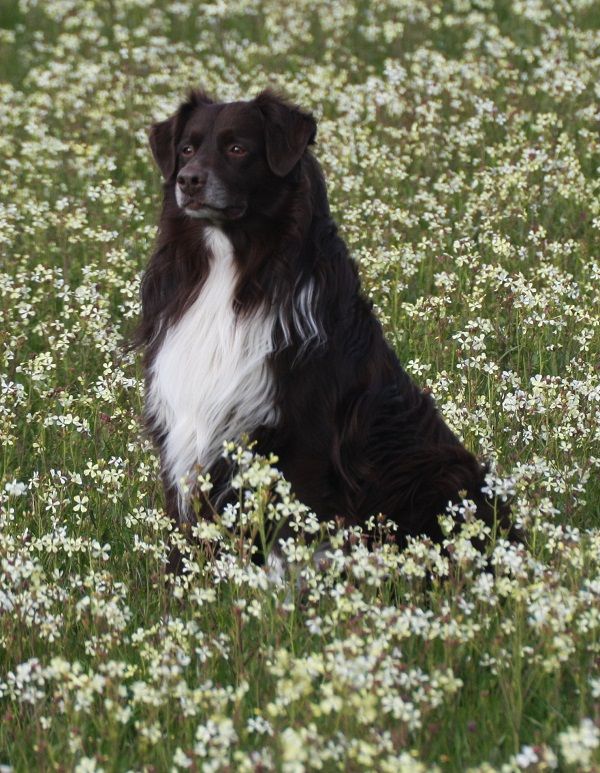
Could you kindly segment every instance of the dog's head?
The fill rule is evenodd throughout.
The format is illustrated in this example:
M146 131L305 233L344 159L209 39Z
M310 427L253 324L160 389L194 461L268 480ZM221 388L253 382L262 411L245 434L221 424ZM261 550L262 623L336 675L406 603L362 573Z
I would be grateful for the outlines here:
M151 127L149 141L155 159L181 211L190 217L219 221L239 220L252 213L269 213L282 188L316 135L315 119L269 90L265 90L250 102L217 103L201 91L192 91L173 116Z

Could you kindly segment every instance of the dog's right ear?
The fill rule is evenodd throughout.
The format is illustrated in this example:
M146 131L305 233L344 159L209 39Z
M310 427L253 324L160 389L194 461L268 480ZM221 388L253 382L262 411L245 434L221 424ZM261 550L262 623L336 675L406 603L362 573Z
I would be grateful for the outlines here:
M176 162L176 156L175 149L182 130L187 120L194 109L205 105L212 104L213 100L202 90L190 90L186 100L181 104L176 113L167 119L153 124L149 131L149 142L153 156L165 180L169 179L175 170Z
M155 123L151 126L149 133L149 142L153 156L165 180L169 179L174 171L175 163L175 152L174 131L178 113L163 121Z

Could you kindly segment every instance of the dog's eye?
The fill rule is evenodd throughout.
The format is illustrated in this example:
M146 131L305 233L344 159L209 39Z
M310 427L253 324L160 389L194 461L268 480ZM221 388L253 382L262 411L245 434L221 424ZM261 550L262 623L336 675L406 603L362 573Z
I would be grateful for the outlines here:
M227 149L228 154L234 156L240 157L247 154L247 150L241 145L237 143L232 143L234 144L229 145Z
M193 154L193 150L194 150L192 145L186 145L181 148L181 154L184 156L190 156Z

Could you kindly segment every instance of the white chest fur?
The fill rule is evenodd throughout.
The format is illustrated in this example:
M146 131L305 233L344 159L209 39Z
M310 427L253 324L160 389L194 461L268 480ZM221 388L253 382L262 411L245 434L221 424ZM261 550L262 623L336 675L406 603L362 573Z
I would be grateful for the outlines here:
M210 272L198 297L180 320L167 331L151 368L147 409L151 422L164 433L163 460L171 483L177 486L183 496L183 484L197 463L207 468L219 457L225 440L236 440L244 433L250 433L260 426L272 424L276 418L273 397L273 385L266 358L274 351L273 338L274 318L260 309L251 316L236 317L233 306L236 272L232 246L226 235L216 227L206 227L205 240L211 256Z

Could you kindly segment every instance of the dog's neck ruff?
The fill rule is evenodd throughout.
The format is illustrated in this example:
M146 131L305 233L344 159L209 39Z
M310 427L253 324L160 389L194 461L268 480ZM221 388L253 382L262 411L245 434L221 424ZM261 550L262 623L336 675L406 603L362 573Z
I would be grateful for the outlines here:
M274 350L274 316L262 306L249 315L235 315L234 298L237 276L233 247L227 236L216 225L204 228L204 238L210 257L210 270L198 296L181 318L167 330L150 369L147 411L149 423L164 439L162 443L163 466L170 484L178 488L181 500L186 501L198 465L207 471L222 454L224 440L238 440L243 433L252 434L258 427L274 425L276 419L273 378L267 360Z

